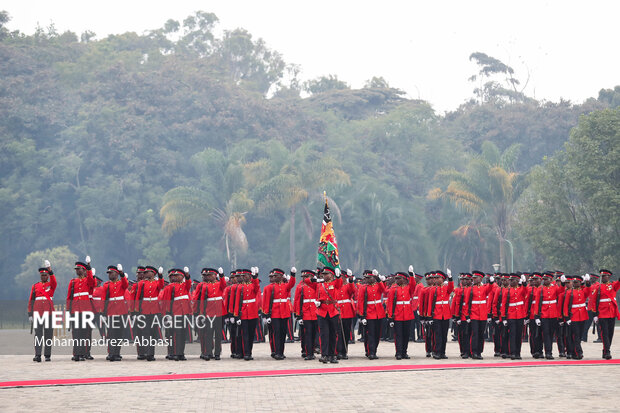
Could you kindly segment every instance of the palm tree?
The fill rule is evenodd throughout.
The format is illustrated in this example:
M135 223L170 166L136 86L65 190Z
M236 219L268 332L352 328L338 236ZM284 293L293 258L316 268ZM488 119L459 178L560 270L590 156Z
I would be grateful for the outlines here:
M163 196L163 205L160 211L163 221L162 227L169 235L184 227L205 223L211 218L222 231L222 239L231 268L236 268L238 256L246 253L248 249L248 243L246 235L242 228L246 221L246 213L253 208L254 202L249 196L244 184L244 168L243 164L228 162L221 153L213 149L208 149L194 155L190 161L200 177L200 187L181 186L172 189Z
M282 144L274 141L270 157L246 165L247 180L254 183L253 194L257 202L258 209L263 212L280 210L285 209L288 213L290 222L289 237L289 250L290 264L295 266L296 251L295 232L297 209L300 208L304 219L306 233L310 239L313 235L313 227L311 217L307 207L306 201L323 200L323 191L350 184L350 178L343 170L339 168L336 160L317 151L313 143L305 143L293 152L289 152ZM338 205L333 199L328 197L332 209L338 218L340 214Z
M439 187L431 190L428 195L428 199L443 199L468 213L471 218L470 222L483 223L493 229L499 243L500 263L501 269L505 271L505 261L504 246L511 229L511 219L514 212L515 204L523 189L523 177L513 170L520 150L519 145L513 145L501 153L495 144L488 142L483 142L481 155L473 157L468 163L465 172L460 172L454 169L445 169L438 172L436 178L448 185L444 188Z

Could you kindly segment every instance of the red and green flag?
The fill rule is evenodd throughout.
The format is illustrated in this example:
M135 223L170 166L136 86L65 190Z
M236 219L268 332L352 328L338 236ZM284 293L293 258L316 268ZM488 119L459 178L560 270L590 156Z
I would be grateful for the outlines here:
M325 203L324 212L321 230L321 234L319 243L317 260L320 265L334 269L339 268L338 246L333 228L331 216L327 198L325 198Z

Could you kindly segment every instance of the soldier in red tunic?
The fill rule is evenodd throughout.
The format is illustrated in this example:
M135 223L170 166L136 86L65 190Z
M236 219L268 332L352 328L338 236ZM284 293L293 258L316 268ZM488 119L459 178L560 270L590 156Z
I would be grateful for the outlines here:
M285 283L284 271L278 268L272 269L273 279L274 282L266 286L262 295L263 300L262 305L262 309L266 316L266 322L272 326L274 346L274 359L281 360L285 359L284 352L288 321L291 315L289 301L291 291L296 282L296 268L292 266L289 280Z
M234 318L237 328L241 328L241 351L245 361L253 360L252 354L254 335L258 318L258 311L260 295L260 286L258 278L258 267L252 267L251 270L240 270L243 280L236 289L236 294L234 308Z
M472 357L471 344L471 321L468 310L470 293L472 284L472 275L469 273L461 273L459 277L461 285L454 290L454 295L451 304L451 310L453 317L453 321L456 323L457 335L460 351L461 358L465 359Z
M390 327L392 327L394 332L395 356L396 360L409 359L408 350L408 346L411 323L414 317L412 298L416 289L416 282L415 278L403 272L396 272L396 281L388 291L387 306L387 314L389 321ZM410 273L413 273L412 268Z
M73 361L84 361L87 354L88 348L87 344L88 338L88 327L84 315L85 312L94 312L90 295L96 284L90 264L90 256L86 256L85 262L75 262L75 269L77 278L73 278L69 283L66 302L67 307L67 311L73 315L77 315L78 319L70 325L73 342Z
M527 290L523 284L526 280L524 275L510 274L510 284L508 289L504 291L501 309L502 323L508 330L508 353L512 360L521 359L521 355L522 333L524 324L525 312L525 305Z
M429 322L434 331L434 339L433 358L438 359L446 359L447 357L445 353L449 326L449 322L452 316L449 305L451 292L454 290L454 286L450 269L447 269L446 273L439 271L435 272L437 276L441 277L438 281L438 285L433 286L428 292L426 297L428 308L428 315L430 318Z
M107 317L107 323L108 355L105 360L112 361L119 361L123 358L120 355L121 342L125 337L125 333L127 326L127 317L128 311L125 294L128 287L128 281L126 276L122 269L121 263L116 266L112 265L107 267L107 273L110 280L102 285L102 294L104 298L103 305L103 316Z
M610 348L612 343L616 318L620 320L620 313L616 298L617 293L620 288L620 281L609 282L613 272L605 269L600 270L601 279L597 289L593 294L593 304L592 308L594 313L594 322L598 323L603 344L603 359L611 359Z
M317 333L317 305L316 307L317 297L316 290L304 282L308 279L316 278L316 273L311 270L301 270L302 281L296 288L294 300L294 312L299 320L300 328L300 340L302 349L301 353L304 360L311 360L315 359L314 352L314 345Z
M381 329L382 321L385 317L385 310L383 306L382 299L383 293L387 291L384 282L386 278L375 270L364 270L364 283L358 288L358 305L357 309L362 325L366 326L365 343L366 356L372 360L379 358L376 354L381 334Z
M586 307L586 300L591 292L588 273L583 277L578 275L574 275L569 277L564 276L563 281L570 279L572 282L572 289L566 291L564 299L564 316L568 329L568 339L567 358L578 359L583 359L583 352L581 342L586 320L588 320L588 315ZM582 284L583 280L586 282L585 288Z
M542 285L537 292L536 305L533 309L535 318L534 322L539 328L544 348L545 358L550 360L554 358L552 354L553 342L553 338L558 326L558 319L561 313L558 310L558 304L559 296L565 291L563 286L552 283L554 274L550 272L545 272L542 276Z
M186 360L184 353L186 340L191 336L190 326L187 319L192 313L190 297L190 291L192 284L188 266L182 270L177 268L169 270L170 283L162 292L161 300L162 308L162 313L166 316L167 322L170 326L171 352L169 360L182 361Z
M45 361L51 361L51 341L53 337L53 332L51 314L54 310L53 297L57 284L56 278L51 268L50 262L46 259L45 267L39 268L40 282L33 284L30 294L28 306L28 313L31 324L35 323L34 322L33 316L48 313L48 323L37 323L34 329L35 333L35 356L32 361L41 362L41 351L44 343L44 353Z
M142 337L148 343L141 347L146 360L151 361L155 360L154 354L155 348L152 343L162 338L160 326L160 323L156 322L156 318L160 311L158 300L158 296L165 286L162 266L158 269L152 266L144 266L143 279L138 282L133 307L143 323L143 328L141 329Z
M193 294L193 298L194 314L198 315L198 323L201 347L201 358L208 362L210 359L220 360L221 355L222 325L222 318L224 313L223 294L227 286L227 277L224 277L223 270L221 267L217 270L210 268L203 268L201 272L203 278L203 282L199 284Z

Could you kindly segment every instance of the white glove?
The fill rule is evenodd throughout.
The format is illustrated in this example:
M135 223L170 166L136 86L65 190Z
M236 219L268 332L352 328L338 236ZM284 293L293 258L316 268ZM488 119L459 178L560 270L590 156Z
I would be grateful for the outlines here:
M566 324L569 325L571 325L572 321L573 320L567 320Z
M375 276L377 276L379 274L377 270L375 269L372 270L372 275Z
M431 320L428 320L428 324L431 325L433 324L433 319L429 319Z
M189 267L187 266L186 265L183 269L183 270L186 274L189 273Z
M226 282L229 282L229 278L230 277L226 276L224 278Z
M163 319L163 323L168 326L171 325L172 320L172 316L170 315L165 315Z
M361 320L362 324L362 325L366 326L367 324L367 318L366 320L365 318Z
M120 264L117 264L117 269L119 272L123 272L123 269L122 264L118 263Z
M560 280L560 281L564 283L565 282L567 281L565 275L561 275Z
M161 277L163 273L163 268L161 265L158 269L158 273Z
M444 281L443 284L443 285L447 285L448 283L448 281Z
M414 269L413 265L409 265L408 270L409 273L414 273Z
M535 319L535 322L537 326L541 326L541 320L539 319Z
M96 268L93 267L91 270L92 271L92 275L95 276L96 274Z
M489 280L492 284L494 282L495 278L495 277L491 275L489 278Z
M530 324L529 323L530 320L529 319L524 319L524 325Z
M290 273L292 274L296 274L297 270L296 267L292 266L294 267L291 267Z
M339 268L336 268L335 271L335 276L336 278L340 278L341 274L341 272Z
M319 308L321 306L321 302L317 300L314 302L317 308Z
M286 281L289 281L291 277L289 276L291 275L286 274L285 277Z
M590 281L590 276L587 272L584 276L583 281L585 282Z
M353 274L351 269L347 269L346 272L348 277L351 277Z
M463 320L459 319L455 322L457 322L457 325L461 325L462 321Z
M236 322L236 324L240 326L242 324L241 319L238 319Z
M218 273L219 275L223 275L223 268L221 267L218 268Z
M599 319L598 315L597 317L596 315L593 319L594 323L598 323Z
M258 272L258 271L257 267L251 267L251 273L253 276L257 274Z
M559 326L564 326L565 323L563 322L559 322Z
M267 324L271 324L271 318L267 318L266 321Z
M230 324L230 318L225 318L224 321L225 324L228 325Z
M491 322L493 320L491 318L487 318L487 322Z
M500 321L498 318L495 322L495 324L499 325Z
M383 275L379 275L379 279L382 283L383 282L386 280L386 277Z
M503 320L502 322L504 326L507 326L508 323L507 320Z
M229 320L230 323L233 324L235 323L235 319L234 317L230 317Z
M28 317L30 323L34 322L33 321L33 317L31 316Z
M128 280L128 274L126 273L124 273L124 278L125 276Z
M48 268L51 267L51 264L49 260L45 260L44 263L44 267Z
M91 260L90 256L87 255L85 259L86 264L90 264Z
M448 268L447 267L446 272L447 275L450 279L452 276L452 274L450 269Z
M394 322L390 322L389 325L392 329L394 326Z
M300 321L299 319L299 325L303 325L302 326L304 325L303 320L302 318Z
M521 283L525 283L526 282L526 278L524 274L521 274L521 275L520 279Z
M471 323L471 319L466 319L467 324L468 323Z

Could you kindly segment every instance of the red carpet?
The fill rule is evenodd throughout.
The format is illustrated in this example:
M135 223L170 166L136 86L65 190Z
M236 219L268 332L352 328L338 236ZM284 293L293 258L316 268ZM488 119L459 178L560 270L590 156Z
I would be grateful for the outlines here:
M488 363L466 363L399 365L340 367L330 367L310 369L267 370L222 372L137 376L101 377L56 379L10 381L0 382L0 388L55 386L118 383L164 381L201 380L216 379L288 376L312 374L335 374L401 371L415 371L457 369L517 368L522 367L557 366L580 366L603 365L615 365L620 364L620 360L559 360L557 361L531 361Z

